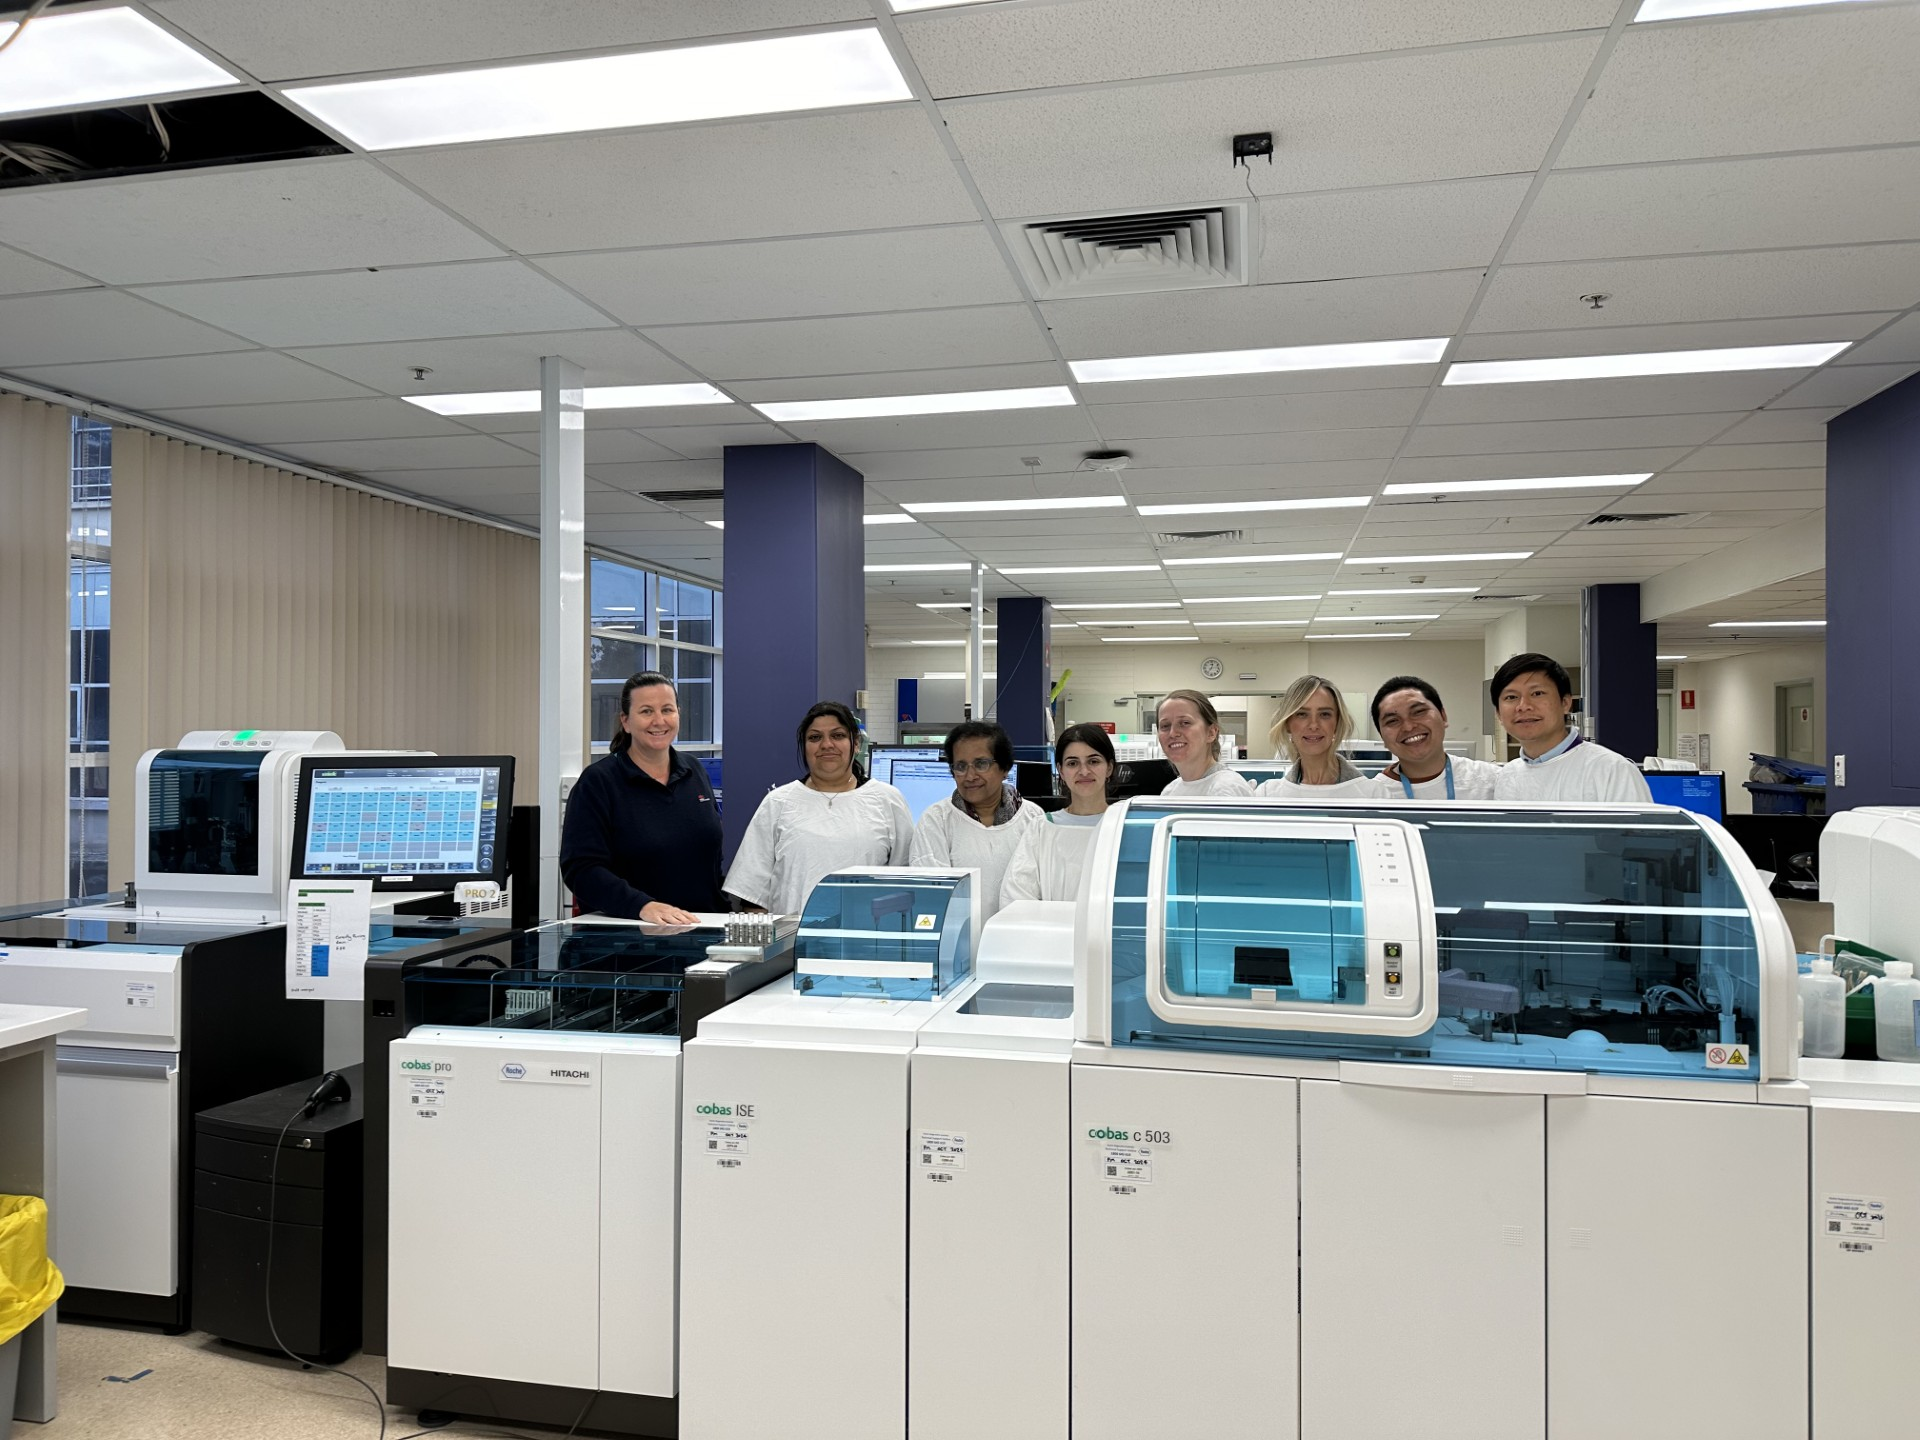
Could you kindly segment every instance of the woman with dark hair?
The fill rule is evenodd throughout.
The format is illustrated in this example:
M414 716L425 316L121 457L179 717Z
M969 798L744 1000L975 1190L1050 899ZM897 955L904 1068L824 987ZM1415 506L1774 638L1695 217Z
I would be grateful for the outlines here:
M631 675L622 687L619 721L608 755L587 768L576 781L566 807L561 846L561 874L584 912L668 924L697 924L699 913L724 909L720 888L722 827L705 769L673 749L680 723L674 682L652 671Z
M1029 826L1021 838L1003 881L1001 899L1007 905L1021 900L1072 901L1077 897L1086 859L1095 832L1109 807L1108 790L1117 765L1114 747L1104 728L1087 722L1066 728L1054 746L1055 766L1070 803L1065 810L1043 813L1041 824Z
M1043 823L1042 811L1023 802L1006 781L1015 764L1010 740L1000 725L970 720L953 727L942 744L942 755L957 783L950 800L928 806L915 831L911 863L917 866L978 868L981 873L981 914L983 921L1000 908L1002 882L1019 841L1028 827Z
M766 793L754 813L725 882L725 890L748 905L777 914L800 914L809 893L829 872L848 867L904 865L912 845L913 825L910 807L894 786L868 779L855 758L861 729L849 708L836 701L820 701L808 709L797 730L796 743L805 776Z

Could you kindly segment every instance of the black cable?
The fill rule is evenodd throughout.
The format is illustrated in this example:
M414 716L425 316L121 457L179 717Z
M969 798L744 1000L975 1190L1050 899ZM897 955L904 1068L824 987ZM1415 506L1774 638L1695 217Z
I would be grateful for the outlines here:
M307 1106L304 1101L283 1126L277 1137L270 1169L269 1202L267 1220L268 1228L264 1292L266 1317L270 1333L277 1347L285 1354L307 1368L348 1378L367 1392L379 1416L379 1440L386 1440L387 1419L385 1403L374 1389L359 1377L339 1368L316 1363L298 1355L289 1348L280 1337L273 1317L271 1287L277 1190L277 1177L282 1145L292 1124L307 1114Z

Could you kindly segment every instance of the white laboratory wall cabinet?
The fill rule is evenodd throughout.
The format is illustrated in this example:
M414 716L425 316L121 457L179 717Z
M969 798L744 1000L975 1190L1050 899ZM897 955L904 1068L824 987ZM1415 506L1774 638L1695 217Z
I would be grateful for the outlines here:
M1901 1342L1888 1344L1889 1326L1901 1327L1920 1291L1920 1107L1876 1102L1816 1099L1812 1110L1813 1440L1852 1440L1913 1430L1914 1378Z
M680 1435L691 1440L902 1440L906 1422L907 1157L909 1032L872 1046L803 1045L696 1038L685 1046L682 1182L681 1390Z
M1808 1110L1800 1107L1594 1096L1551 1096L1547 1102L1548 1336L1549 1435L1555 1440L1694 1440L1707 1435L1737 1435L1743 1440L1807 1440L1809 1424L1808 1325Z
M1091 1440L1157 1440L1204 1433L1208 1440L1296 1440L1299 1378L1297 1124L1299 1085L1296 1079L1080 1064L1072 1070L1073 1172L1073 1435Z
M912 1057L908 1189L910 1220L908 1433L916 1440L1057 1440L1068 1434L1069 1338L1069 1067L1067 1054L921 1050Z
M1429 1440L1542 1440L1546 1433L1545 1278L1546 1100L1539 1094L1476 1094L1309 1080L1300 1082L1301 1433L1306 1440L1373 1440L1403 1434Z

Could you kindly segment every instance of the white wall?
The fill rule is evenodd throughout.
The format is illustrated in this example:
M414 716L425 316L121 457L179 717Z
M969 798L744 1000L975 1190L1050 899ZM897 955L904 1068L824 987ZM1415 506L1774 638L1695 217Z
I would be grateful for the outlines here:
M1707 733L1711 738L1711 764L1726 772L1727 809L1732 813L1751 813L1751 795L1742 787L1751 769L1750 753L1775 753L1775 686L1812 679L1815 695L1815 753L1827 756L1825 643L1775 647L1719 660L1680 663L1676 668L1675 689L1695 691L1695 711L1675 710L1675 733Z

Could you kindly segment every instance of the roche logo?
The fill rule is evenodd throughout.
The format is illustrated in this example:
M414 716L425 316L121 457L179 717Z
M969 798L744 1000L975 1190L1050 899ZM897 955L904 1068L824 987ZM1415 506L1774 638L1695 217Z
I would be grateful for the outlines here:
M526 1078L527 1070L524 1064L517 1062L504 1062L500 1067L501 1078L508 1080L520 1080Z

